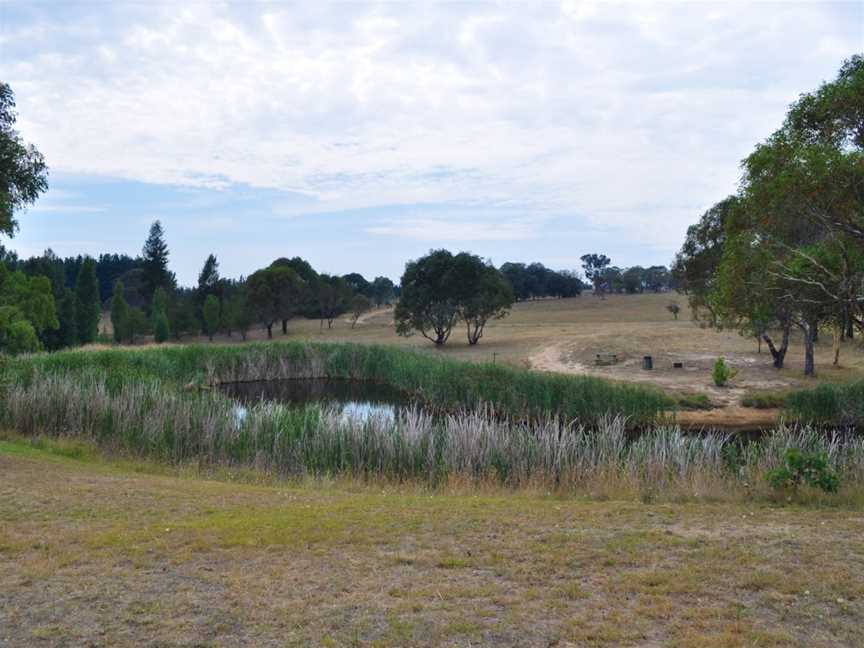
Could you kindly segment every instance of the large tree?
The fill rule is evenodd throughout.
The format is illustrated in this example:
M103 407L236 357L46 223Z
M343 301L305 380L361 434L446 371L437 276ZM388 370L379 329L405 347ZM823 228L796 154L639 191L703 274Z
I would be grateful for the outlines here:
M0 350L12 353L35 351L42 347L38 336L47 329L57 329L59 325L50 280L45 276L28 277L21 271L9 272L4 264L0 261Z
M255 272L247 279L247 295L248 303L256 319L264 325L268 333L268 337L272 339L272 326L278 321L283 321L283 332L287 332L287 321L297 310L299 303L299 299L304 283L292 268L280 265L266 268Z
M500 319L506 316L515 299L512 288L504 276L493 266L484 262L480 257L466 253L460 253L454 260L454 273L458 278L460 289L458 298L460 317L466 323L468 344L476 345L484 333L486 324L493 319Z
M458 278L454 275L453 256L448 250L435 250L415 261L411 261L407 264L401 280L401 296L394 312L397 333L404 336L412 335L416 331L439 347L446 343L460 315Z
M605 254L590 253L580 257L586 278L593 286L595 295L602 296L607 288L607 280L604 274L611 261Z
M47 190L47 166L41 153L31 144L25 144L15 126L16 118L14 94L8 84L0 82L0 232L12 237L17 229L16 212L35 202L39 195Z

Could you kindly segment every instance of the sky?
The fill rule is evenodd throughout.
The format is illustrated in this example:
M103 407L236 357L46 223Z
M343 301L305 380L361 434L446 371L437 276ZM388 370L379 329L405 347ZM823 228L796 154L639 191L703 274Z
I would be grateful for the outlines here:
M555 269L578 269L583 253L604 252L619 266L669 264L687 229L706 209L735 190L741 159L780 125L790 102L834 76L845 58L864 49L864 2L633 3L533 2L249 2L217 3L0 0L0 78L15 91L21 135L43 153L50 167L50 190L20 218L20 233L0 243L26 257L50 247L61 256L107 252L139 253L152 220L162 220L171 252L171 266L182 284L193 284L207 254L216 253L223 276L247 275L278 257L302 256L324 273L400 276L406 261L439 247L476 253L496 263L539 261Z

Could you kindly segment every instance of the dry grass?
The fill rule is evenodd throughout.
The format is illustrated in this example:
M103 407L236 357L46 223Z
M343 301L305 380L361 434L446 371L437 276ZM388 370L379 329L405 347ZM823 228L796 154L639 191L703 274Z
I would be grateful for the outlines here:
M53 451L37 450L17 440L0 444L0 646L109 645L285 646L290 645L466 646L491 645L550 646L858 646L864 644L864 518L859 510L731 504L643 504L619 501L589 502L524 492L506 493L494 489L444 492L343 483L300 486L210 481L153 473L160 467L104 462L85 446L52 446Z

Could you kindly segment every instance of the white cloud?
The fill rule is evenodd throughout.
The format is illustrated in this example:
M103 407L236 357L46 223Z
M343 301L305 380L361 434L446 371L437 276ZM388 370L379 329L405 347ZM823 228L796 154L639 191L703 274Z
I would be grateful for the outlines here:
M530 4L194 4L178 12L169 2L129 5L81 4L72 15L57 16L49 5L8 24L3 34L4 75L17 93L22 128L56 170L215 188L234 182L310 195L317 202L305 212L420 203L521 207L521 221L500 225L473 222L471 215L453 215L434 238L505 240L532 236L548 215L576 213L605 225L617 225L655 245L668 246L698 213L733 189L739 160L778 124L788 103L837 69L841 58L860 47L860 30L849 24L848 5L751 3L738 5L693 3L598 5L566 2ZM428 222L410 214L369 229L373 233L423 239Z

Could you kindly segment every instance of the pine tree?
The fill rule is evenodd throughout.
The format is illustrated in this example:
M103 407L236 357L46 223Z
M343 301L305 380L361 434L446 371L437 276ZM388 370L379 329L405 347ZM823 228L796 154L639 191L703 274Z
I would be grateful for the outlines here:
M171 287L173 279L167 268L169 252L167 245L164 239L164 231L158 219L152 225L142 251L144 289L145 287L145 298L151 299L158 287Z
M210 254L207 258L198 279L198 293L200 301L203 302L208 294L217 294L220 278L218 268L219 264L214 254Z
M98 331L98 325L101 313L101 307L99 299L99 288L96 273L96 264L92 258L88 257L83 261L78 274L75 288L76 308L76 324L78 339L83 345L95 341Z
M115 342L120 343L127 335L128 321L128 304L125 298L125 288L122 281L117 280L114 285L111 306L111 319L113 330L113 337Z

